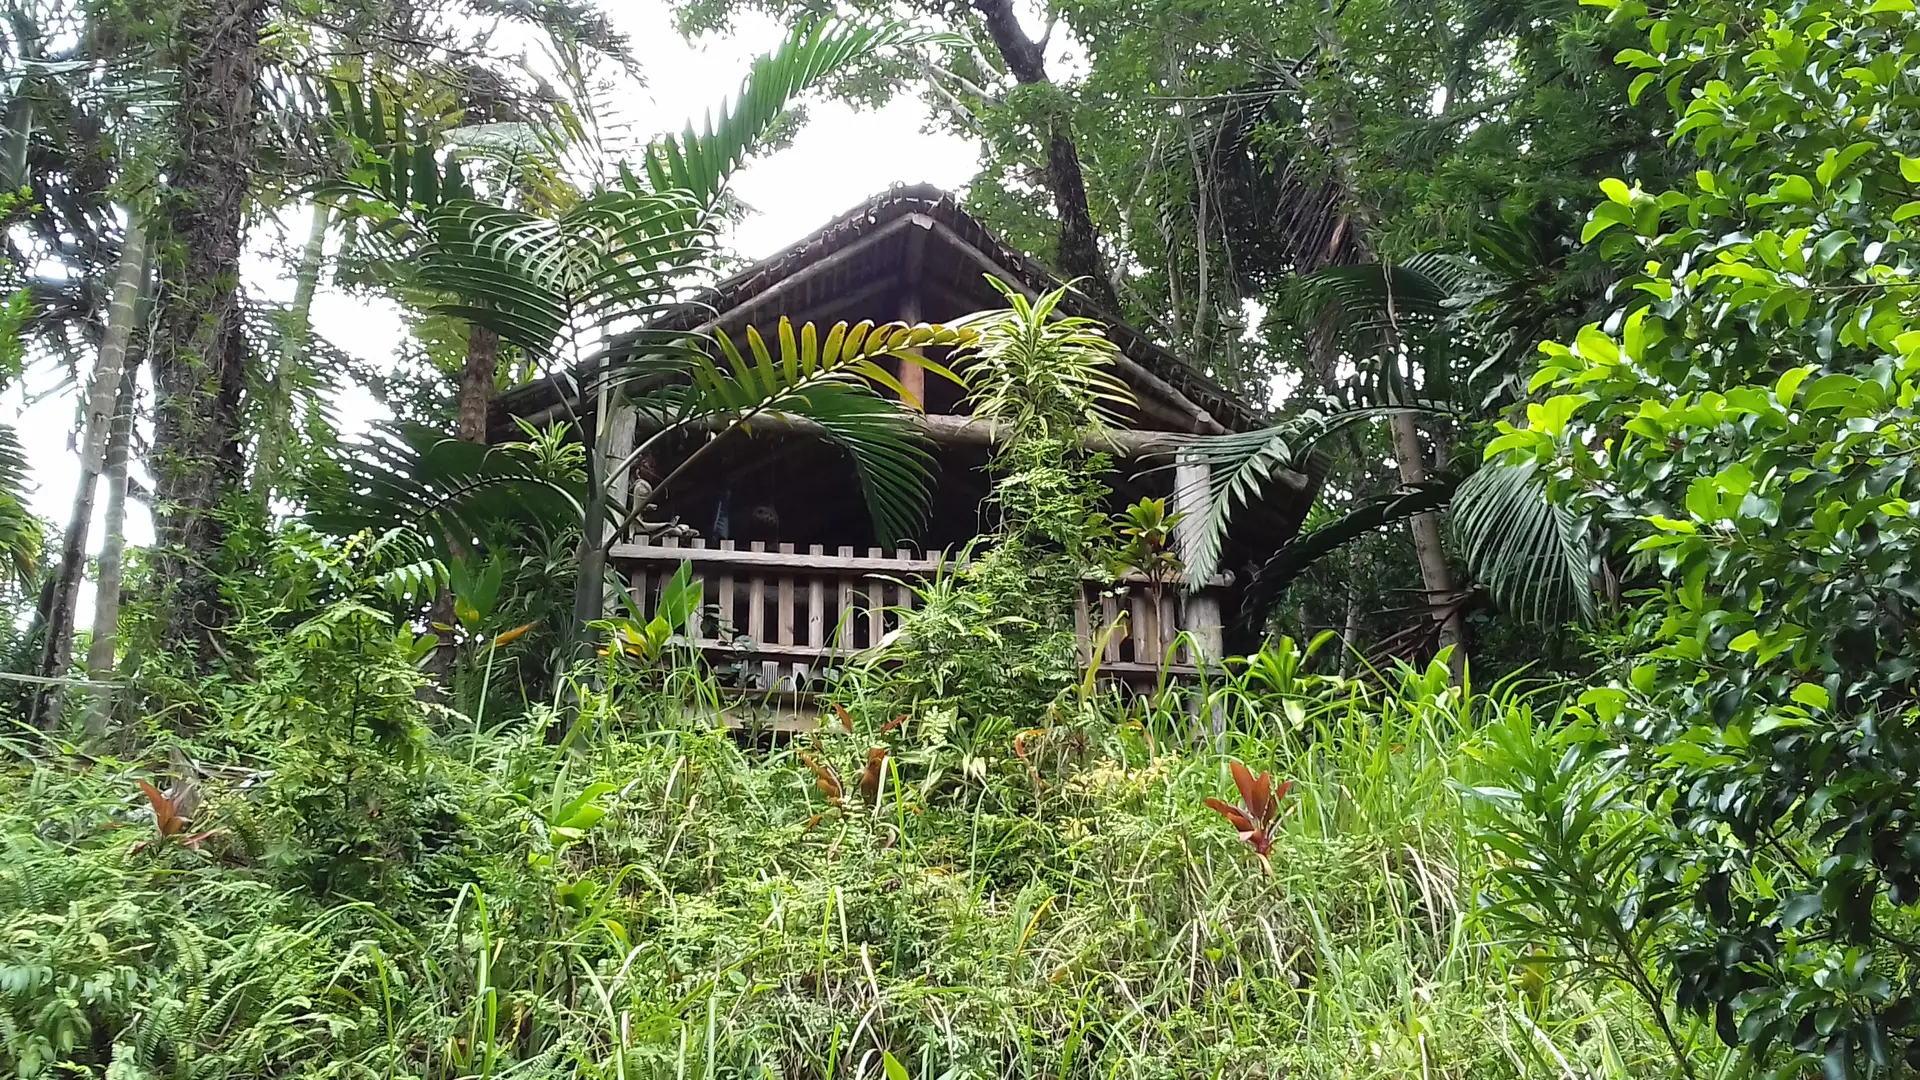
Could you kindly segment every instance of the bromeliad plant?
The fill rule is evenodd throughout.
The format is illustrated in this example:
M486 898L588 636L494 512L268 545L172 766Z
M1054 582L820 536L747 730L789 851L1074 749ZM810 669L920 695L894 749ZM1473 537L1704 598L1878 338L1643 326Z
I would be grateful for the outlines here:
M593 627L609 635L609 644L601 653L617 655L623 662L650 668L660 663L674 645L690 645L689 632L698 628L696 622L703 610L704 584L691 578L691 563L683 562L661 589L653 616L647 617L636 608L631 597L623 592L629 613L625 616L594 622Z

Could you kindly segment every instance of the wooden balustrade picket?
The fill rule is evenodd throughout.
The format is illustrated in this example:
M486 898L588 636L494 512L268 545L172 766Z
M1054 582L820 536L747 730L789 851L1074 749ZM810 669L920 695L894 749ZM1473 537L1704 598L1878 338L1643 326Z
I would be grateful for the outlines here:
M615 545L609 554L613 565L625 576L634 605L648 618L657 611L659 590L683 561L704 590L704 608L689 632L715 669L742 690L803 692L814 688L825 672L884 642L918 601L913 586L942 569L944 557L897 550L838 548L830 554L819 544L800 550L793 544L739 546L733 541L668 538ZM1188 608L1218 611L1218 606L1190 605L1185 585L1175 580L1158 587L1137 577L1118 591L1102 581L1085 581L1073 617L1084 663L1108 627L1125 614L1124 631L1107 635L1100 666L1105 676L1130 682L1152 681L1164 672L1177 678L1198 673L1192 638L1214 628L1186 626ZM1203 592L1217 592L1228 579L1211 581Z

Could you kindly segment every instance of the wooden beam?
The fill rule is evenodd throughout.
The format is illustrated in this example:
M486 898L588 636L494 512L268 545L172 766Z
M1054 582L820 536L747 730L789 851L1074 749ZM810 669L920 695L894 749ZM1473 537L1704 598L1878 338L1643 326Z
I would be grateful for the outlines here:
M686 562L748 567L764 567L806 571L820 571L869 575L932 572L941 565L941 560L934 558L910 559L772 552L757 550L717 550L710 548L681 547L647 543L615 544L608 553L611 560Z
M821 573L868 577L916 573L931 573L945 567L950 569L964 564L936 553L922 556L883 555L880 548L869 548L866 556L793 551L766 551L763 544L752 548L720 548L640 541L613 545L608 554L611 562L693 563L697 570L702 565L721 565L749 568L773 568L796 574ZM1203 583L1209 587L1225 587L1233 584L1233 575L1223 572ZM1141 573L1127 572L1118 579L1129 584L1146 584L1150 579ZM1104 575L1088 574L1086 580L1105 581Z
M910 251L898 319L909 325L917 325L922 319L922 304L916 287L919 269ZM926 372L924 368L906 359L900 359L899 364L898 379L909 400L922 409L926 408ZM924 357L924 349L916 347L905 351L917 357ZM910 248L913 243L913 236L908 241ZM925 234L919 234L922 244Z
M1105 432L1084 436L1085 448L1112 453L1123 459L1175 454L1192 437L1183 433L1111 429ZM988 419L970 416L928 415L918 419L934 442L950 445L996 445L1007 440L1008 431L1005 425ZM1310 491L1311 480L1295 470L1282 470L1275 478L1285 487L1297 493Z

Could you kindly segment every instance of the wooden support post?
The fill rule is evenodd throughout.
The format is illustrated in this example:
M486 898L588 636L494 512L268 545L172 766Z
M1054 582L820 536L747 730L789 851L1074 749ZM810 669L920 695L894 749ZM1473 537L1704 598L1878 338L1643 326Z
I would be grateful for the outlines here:
M601 397L603 405L608 411L600 414L606 424L600 440L601 464L599 471L608 492L607 505L610 512L608 520L599 526L603 543L610 539L617 522L625 519L630 508L632 491L632 468L620 469L621 465L637 445L636 421L637 410L603 391Z
M1180 551L1195 551L1203 537L1211 505L1210 467L1189 453L1182 453L1175 470L1174 511L1185 515L1176 527ZM1223 650L1223 621L1218 596L1203 589L1189 592L1185 597L1183 628L1191 634L1200 655L1193 657L1196 666L1219 661Z
M902 296L898 318L909 326L919 324L924 318L919 291L919 284L927 235L925 229L909 229L907 233ZM903 358L899 363L898 378L913 404L926 412L925 381L925 369ZM915 356L924 356L924 351L918 347L906 351Z
M858 651L857 638L856 611L852 577L846 574L837 576L836 601L836 620L834 634L834 643L845 652ZM837 556L844 560L851 560L855 550L849 546L841 546L837 548Z

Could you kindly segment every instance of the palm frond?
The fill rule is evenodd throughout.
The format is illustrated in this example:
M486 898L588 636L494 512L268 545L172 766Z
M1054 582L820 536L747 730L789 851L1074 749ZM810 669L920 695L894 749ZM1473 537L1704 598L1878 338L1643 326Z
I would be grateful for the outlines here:
M1535 623L1551 623L1573 617L1588 619L1594 615L1593 551L1586 527L1570 510L1550 501L1533 462L1517 464L1486 463L1459 487L1449 525L1473 576L1504 609Z
M1448 256L1423 253L1399 264L1371 263L1329 267L1294 280L1285 303L1299 322L1320 327L1353 365L1353 372L1342 381L1336 395L1349 405L1401 403L1420 399L1451 399L1462 334L1453 317L1458 295L1473 280L1470 264Z
M440 132L446 125L441 117L409 121L402 106L372 86L364 88L355 83L327 83L324 93L331 121L338 137L353 150L348 175L315 185L315 194L354 197L380 203L400 212L431 213L447 203L474 197L474 191L457 154L439 155Z
M1243 597L1235 628L1236 633L1254 635L1261 633L1272 609L1294 581L1320 559L1365 534L1408 519L1418 514L1438 511L1455 498L1461 481L1456 477L1442 475L1414 484L1402 485L1384 495L1365 501L1286 544L1257 569Z
M441 309L485 326L535 357L550 361L567 334L663 312L683 280L704 271L711 229L700 207L683 194L615 190L599 192L555 219L462 199L443 207L430 218L428 243L418 258L419 280L426 287L450 292L460 299Z
M690 121L681 135L661 135L647 151L646 168L655 191L680 190L709 205L721 194L731 173L742 163L755 144L767 135L797 95L882 49L897 46L933 43L965 45L965 39L952 34L934 33L893 22L865 25L826 19L797 28L778 49L756 58L737 95L708 114L700 131Z
M14 428L0 424L0 561L7 576L24 591L32 589L38 573L44 538L44 524L28 508L22 495L26 487L29 465Z
M422 424L391 424L377 429L373 437L345 450L327 481L310 494L307 520L315 529L338 536L350 536L367 529L382 534L395 530L421 530L445 551L448 546L463 547L495 530L504 522L517 522L551 531L579 526L586 493L578 482L548 474L531 455L508 447L490 447L449 438Z
M932 465L923 431L911 415L920 406L893 375L876 362L883 358L914 364L957 382L951 371L917 352L927 347L962 347L974 339L974 331L937 325L838 323L822 337L813 323L796 328L783 317L772 347L752 326L746 330L744 352L722 331L714 339L721 360L695 353L690 366L690 385L679 395L671 385L650 396L656 408L677 399L682 422L753 433L755 420L774 419L811 426L850 455L878 537L890 541L912 535L925 518ZM909 408L878 396L876 386L893 390Z
M1207 466L1208 511L1202 526L1189 535L1191 548L1179 552L1192 580L1203 581L1218 573L1221 550L1236 514L1270 496L1283 471L1307 471L1314 448L1323 440L1354 424L1405 411L1447 413L1455 411L1450 402L1420 401L1405 403L1336 409L1328 412L1310 411L1271 427L1217 436L1196 437L1183 442L1178 457L1185 462Z

